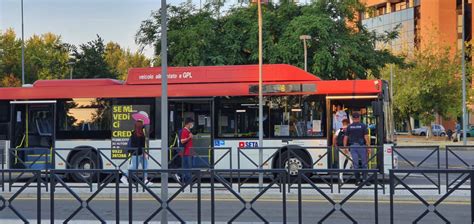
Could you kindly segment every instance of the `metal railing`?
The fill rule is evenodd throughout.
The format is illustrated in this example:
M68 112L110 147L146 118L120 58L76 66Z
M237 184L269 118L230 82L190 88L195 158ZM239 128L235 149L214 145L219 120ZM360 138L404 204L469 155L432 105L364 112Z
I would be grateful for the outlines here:
M298 174L298 223L304 223L303 218L303 201L302 184L306 183L310 185L312 189L320 195L329 203L332 208L319 219L318 218L317 223L323 223L331 216L337 211L341 212L343 215L353 223L358 223L355 218L344 209L347 202L356 194L365 187L370 184L370 189L373 190L374 212L374 222L378 223L379 218L378 207L378 170L369 170L365 169L355 170L351 170L332 169L328 170L301 170ZM334 173L338 174L344 172L344 173L351 172L353 173L358 172L362 173L366 178L355 188L350 192L347 193L343 199L337 202L326 192L319 186L310 177L313 173L324 172Z
M472 145L463 146L459 145L454 146L446 146L445 153L445 169L470 169L474 168L474 146ZM466 174L462 173L458 174L453 174L448 172L446 175L446 191L448 191Z
M407 191L422 204L423 212L414 219L412 223L417 223L423 220L429 213L433 213L445 223L455 223L454 221L450 221L446 216L441 213L440 207L445 200L456 191L465 190L460 188L470 181L468 190L470 191L470 216L464 213L465 217L469 217L470 223L474 223L474 170L472 169L457 170L449 169L437 169L433 170L423 169L407 169L405 170L389 170L390 182L390 223L395 223L395 204L397 197L395 197L396 191L403 190ZM445 175L452 174L461 174L464 176L458 182L433 202L425 198L411 185L407 184L405 179L399 177L400 173L401 175L412 174L438 174L436 175L445 174ZM402 186L404 188L397 188L396 185Z
M57 193L57 185L59 185L65 189L69 193L79 204L79 206L65 219L64 223L71 221L81 210L85 209L91 213L96 219L102 223L106 223L106 220L97 212L94 209L91 205L91 202L110 184L114 185L115 191L114 203L115 207L115 216L116 222L120 222L119 209L120 205L119 178L119 172L115 170L100 170L96 169L84 170L72 170L51 170L50 187L51 185L50 198L50 216L51 220L55 220L55 196ZM107 175L102 182L97 184L97 189L92 194L85 199L81 198L81 196L73 190L70 185L63 180L62 176L58 175L57 172L64 173L64 172L71 173L79 172L84 173L84 172L88 173L101 175L105 174Z
M173 170L171 169L169 170L147 170L147 172L157 174L161 178L161 174L165 173L170 174L174 174L182 172L190 172L192 178L189 182L182 184L178 190L171 194L169 198L165 201L160 198L153 188L150 188L141 177L143 173L143 170L130 170L128 178L129 184L128 188L129 190L128 195L129 217L129 222L132 222L134 220L133 211L133 194L132 189L133 187L132 182L138 183L152 198L154 200L159 203L159 207L148 216L143 222L148 223L161 212L168 212L180 222L185 223L185 219L181 216L179 211L173 208L171 203L181 194L182 194L187 187L191 186L196 185L197 190L196 207L196 214L197 222L201 224L201 171L195 169L187 170L177 169ZM169 176L174 176L172 175L166 175Z
M375 170L379 171L374 175L381 176L382 181L378 181L379 186L383 191L385 195L385 182L382 180L385 180L385 174L383 171L383 162L382 164L383 156L383 148L379 146L352 146L350 147L342 147L338 148L337 152L342 155L344 159L349 161L352 165L355 163L359 163L359 166L368 168L365 168L371 170ZM348 169L337 167L341 170L338 174L339 178L337 184L338 182L338 193L345 189L354 190L355 188L351 186L346 188L346 186L351 183L358 173L353 171L353 168ZM355 161L350 154L346 152L347 149L352 148L359 148L357 147L364 148L369 148L371 149L367 156L367 162L359 161Z
M282 169L267 170L257 169L259 170L251 169L247 170L244 169L240 170L211 170L211 223L215 223L216 211L216 206L215 187L216 182L222 184L227 193L235 197L241 206L239 210L225 222L231 223L237 220L245 211L249 211L255 215L261 222L269 223L268 218L270 217L265 217L262 213L257 210L255 205L262 196L275 186L281 187L281 194L282 218L281 223L287 223L286 196L286 184L280 184L285 182L286 175L286 171ZM228 182L224 177L227 172L248 173L256 173L263 176L267 176L271 177L271 181L263 186L256 195L249 199L245 199L240 193L240 187L239 192L234 190L231 183Z
M441 167L440 146L393 146L392 149L392 165L395 164L393 160L395 156L398 156L398 169L440 169ZM427 181L429 182L429 185L434 187L425 187L427 186L416 187L416 189L421 190L437 190L440 195L441 193L441 173L417 173L420 175ZM428 152L422 154L420 158L410 158L405 154L407 154L406 150L417 150L418 153L423 150ZM401 177L401 181L414 176L413 175L415 174L407 172L408 173L403 173L403 177ZM428 161L431 159L432 164L428 164ZM393 188L398 186L397 183ZM405 163L407 167L403 167ZM396 169L393 166L392 169Z
M138 221L147 223L156 220L161 212L169 212L178 222L204 222L203 218L216 222L233 222L246 217L247 213L255 216L259 222L267 223L274 222L289 222L308 223L308 218L314 223L332 222L333 218L340 219L344 218L353 223L379 223L380 220L393 222L397 212L394 205L405 196L417 199L424 210L413 219L415 223L423 220L431 212L445 222L449 222L450 217L441 211L443 203L457 191L469 190L471 210L465 217L473 221L474 195L474 169L392 169L389 175L390 186L389 190L390 202L389 212L380 213L379 205L381 188L378 169L347 170L343 169L300 169L297 176L297 197L295 202L288 201L289 194L287 190L291 183L287 181L287 169L247 169L237 170L215 169L171 169L167 170L155 169L145 170L149 175L153 175L156 181L153 187L148 186L144 177L144 170L140 169L129 170L128 185L119 183L120 171L95 169L88 170L62 169L51 169L47 174L37 170L1 170L2 173L17 175L23 172L29 176L16 183L23 185L5 192L0 192L0 215L7 210L11 210L17 218L26 223L33 221L27 210L20 209L16 203L20 195L29 194L29 198L36 199L34 208L36 221L41 224L42 214L48 213L51 220L68 222L79 218L80 214L87 213L102 223L123 221L128 218L129 222ZM401 178L407 174L459 175L464 174L454 185L433 200L432 194L428 200L425 194L421 194L409 180ZM254 173L267 177L262 189L246 189L239 193L237 183L231 183L227 177L231 172L236 174L240 173ZM338 190L340 185L331 183L329 190L320 175L325 172L328 176L337 176L341 173L354 173L361 172L366 176L360 184ZM84 173L103 176L101 181L92 183L93 191L87 194L75 188L73 183L66 182L63 174ZM162 200L159 191L162 175L171 176L188 171L193 179L170 190L170 195L166 201ZM360 199L359 195L374 208L365 210L365 216L360 216L348 206ZM137 209L145 209L139 204L140 198L154 201L153 206L146 206L148 216L137 216ZM274 213L265 212L265 197L272 199ZM94 205L101 195L109 198L101 207ZM307 206L307 203L315 203L302 198L318 198L320 206ZM231 208L224 205L232 200L234 212L230 209L224 217L220 211ZM121 209L120 201L125 199L128 204L128 214ZM62 198L69 198L78 203L59 204ZM41 183L48 179L49 194L44 194L46 190ZM179 206L176 202L184 197L187 207ZM109 202L108 213L100 212L104 204ZM50 206L41 206L41 199L49 199ZM203 203L210 203L210 209L203 209ZM144 191L138 194L134 191L137 186ZM287 213L296 206L297 213ZM203 200L203 190L209 198ZM221 202L219 196L223 195L226 200ZM40 178L46 174L49 178ZM329 206L326 211L323 206ZM63 212L70 211L69 215ZM209 178L202 181L205 176ZM333 194L337 191L342 193Z
M36 210L35 208L37 222L40 223L41 221L41 214L42 210L41 201L42 200L41 193L41 182L42 184L41 172L38 170L20 170L4 169L0 171L3 177L6 172L10 178L13 175L30 174L31 176L26 179L18 189L14 191L10 188L9 191L11 193L9 196L4 193L0 193L0 214L4 213L7 208L11 210L15 215L19 219L25 223L29 223L27 218L20 209L16 208L14 204L15 200L29 187L36 183L34 187L35 188L36 204ZM2 187L3 189L4 180L2 180Z

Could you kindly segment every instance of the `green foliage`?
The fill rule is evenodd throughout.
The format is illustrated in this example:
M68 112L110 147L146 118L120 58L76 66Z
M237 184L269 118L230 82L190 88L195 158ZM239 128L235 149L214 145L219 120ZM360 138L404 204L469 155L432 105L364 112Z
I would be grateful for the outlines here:
M0 32L0 68L1 74L0 72L0 77L3 77L12 74L18 77L21 77L21 43L16 37L16 35L13 29L8 29L4 32Z
M0 87L20 87L21 85L21 80L12 74L7 75L3 76L1 80L0 81Z
M462 87L461 78L461 68L458 56L454 57L450 53L449 49L439 49L430 48L415 52L413 56L407 59L409 65L404 68L398 66L394 66L393 74L394 74L393 84L394 102L394 111L395 119L399 121L406 121L411 117L417 118L425 124L429 124L435 120L435 115L437 114L447 119L455 119L461 115L462 95L461 91ZM383 78L390 80L390 70L387 66L383 73Z
M31 83L38 79L60 79L65 78L69 69L65 66L69 59L70 46L62 42L60 36L51 33L47 33L39 36L34 35L26 41L25 60L26 64L25 65L26 80L27 83Z
M74 49L73 54L76 61L74 67L73 77L76 79L79 78L117 78L118 74L114 73L111 69L107 63L105 59L105 47L103 39L99 36L97 36L97 39L90 41L85 44L80 44L79 49Z
M25 41L25 69L26 83L32 83L39 79L61 79L68 78L71 70L71 66L68 62L75 61L73 78L116 78L125 79L129 68L136 67L145 67L150 65L150 61L141 52L132 52L128 49L123 49L116 43L110 42L105 47L103 41L99 36L97 39L81 45L78 50L74 45L63 42L60 36L52 33L46 33L39 35L34 35ZM21 86L21 39L18 39L13 29L8 29L4 32L0 32L0 86Z
M129 68L138 67L146 67L150 65L150 60L143 55L138 52L133 53L128 49L126 50L122 49L118 43L110 42L106 45L104 56L106 63L110 67L113 74L120 79L125 80L127 76Z
M381 68L387 63L394 63L401 64L402 60L385 50L375 50L376 41L387 41L396 37L396 32L389 32L384 35L377 35L366 30L357 20L356 15L366 9L356 0L321 0L305 6L298 6L288 1L284 1L279 4L268 4L263 7L263 27L264 63L285 63L303 67L303 45L299 35L309 35L313 37L308 42L308 65L311 72L323 78L332 79L345 79L366 78L369 73L375 77L379 77ZM170 66L256 64L258 60L258 44L257 9L256 5L244 6L235 6L222 16L214 11L215 7L210 3L200 10L196 9L190 2L181 6L169 6L168 43L168 59ZM161 22L160 11L154 11L149 19L143 21L136 36L136 42L143 46L154 45L156 56L161 51L160 34L160 28Z
M62 41L60 36L50 33L46 33L41 35L35 35L25 41L25 78L27 83L31 83L38 79L57 79L64 78L64 76L68 71L66 66L69 56L70 46ZM21 80L21 40L17 38L15 32L11 29L7 29L6 32L0 34L0 52L1 56L0 65L0 78L4 80L16 80L12 78L14 77ZM16 82L9 84L9 86L17 86ZM8 85L3 81L3 85Z

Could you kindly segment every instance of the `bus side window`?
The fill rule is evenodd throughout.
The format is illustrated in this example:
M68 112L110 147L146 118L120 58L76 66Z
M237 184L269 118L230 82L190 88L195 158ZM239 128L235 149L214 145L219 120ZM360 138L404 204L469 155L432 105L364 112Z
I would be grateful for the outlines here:
M80 99L71 99L57 102L58 110L57 116L58 120L57 125L57 139L108 139L111 135L111 112L110 99L94 98L82 98Z
M270 129L271 137L324 137L325 133L326 120L325 117L325 103L323 97L314 95L308 96L275 96L269 97L270 117Z
M218 108L217 115L217 137L228 137L232 138L241 137L254 138L258 136L258 101L256 97L224 97L216 101L216 108ZM267 113L268 109L264 106L264 117L263 121L264 125L264 134L268 132L266 124L268 119Z
M10 123L10 103L7 101L0 101L0 140L7 140L9 139Z

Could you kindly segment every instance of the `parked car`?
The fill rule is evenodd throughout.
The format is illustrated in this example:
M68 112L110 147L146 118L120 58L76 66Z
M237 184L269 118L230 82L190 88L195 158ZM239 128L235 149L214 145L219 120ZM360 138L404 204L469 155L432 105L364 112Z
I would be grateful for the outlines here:
M444 127L441 125L435 124L431 126L432 128L432 134L435 136L446 136L446 131ZM411 130L413 135L426 136L426 135L428 132L428 127L424 126L426 127L422 127Z
M466 134L468 138L469 137L474 137L474 126L471 126L470 129L468 129Z

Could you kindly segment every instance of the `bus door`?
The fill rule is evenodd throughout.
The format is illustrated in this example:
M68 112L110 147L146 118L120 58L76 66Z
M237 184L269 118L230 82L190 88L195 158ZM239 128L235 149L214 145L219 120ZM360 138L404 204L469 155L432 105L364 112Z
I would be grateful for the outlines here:
M193 167L208 167L212 160L212 153L211 149L213 140L212 132L213 128L212 113L213 103L212 99L197 99L192 98L188 99L170 100L169 107L170 116L169 117L170 123L169 127L170 129L169 133L173 133L174 137L184 126L185 118L192 118L195 122L194 128L191 130L194 136L193 141L193 147L196 154L193 163Z
M55 113L56 101L11 101L11 127L10 148L18 148L29 149L27 150L20 150L11 152L15 155L9 155L11 167L16 168L42 169L51 168L51 158L55 140Z
M383 129L383 111L381 107L380 100L377 95L367 95L365 96L327 96L327 118L327 122L329 125L327 136L328 136L328 144L335 145L333 141L336 131L342 127L342 119L347 118L351 124L352 122L352 112L359 112L361 115L361 122L365 123L368 126L371 145L383 145L384 139L383 132L379 132ZM346 158L342 153L338 151L333 147L333 153L330 159L331 164L335 164L339 163L339 167L343 168L344 166ZM368 164L372 168L377 168L380 163L382 158L377 157L377 161L374 160Z

